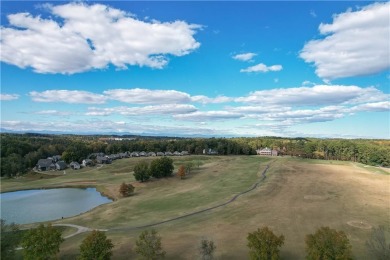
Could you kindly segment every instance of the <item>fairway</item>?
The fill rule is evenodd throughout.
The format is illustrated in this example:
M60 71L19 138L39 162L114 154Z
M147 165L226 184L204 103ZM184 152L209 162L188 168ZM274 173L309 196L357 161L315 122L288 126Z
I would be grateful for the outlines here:
M197 248L202 238L213 239L217 246L216 255L218 259L248 259L248 252L246 238L247 234L264 225L269 226L277 235L283 234L286 239L281 251L282 257L288 259L302 259L305 255L304 237L321 226L326 226L345 231L352 245L354 256L358 259L369 259L364 244L368 237L372 227L383 225L390 227L389 214L390 176L372 171L348 162L315 161L315 162L290 157L280 158L252 156L190 156L174 158L175 170L182 164L188 161L200 162L184 180L175 177L141 183L135 182L131 171L138 160L150 160L150 158L133 158L120 160L100 168L88 168L78 171L67 170L65 175L53 178L28 178L2 181L2 191L43 187L84 186L97 186L99 190L116 199L113 203L100 206L85 214L55 222L73 224L100 229L108 229L107 236L114 241L114 259L128 259L136 256L133 249L136 239L142 230L135 227L151 224L178 217L227 202L236 195L250 188L261 179L262 172L269 166L266 177L257 188L239 197L231 203L215 209L159 225L153 226L163 238L163 246L168 259L197 259ZM78 252L78 247L86 233L67 239L62 245L60 254L63 259L74 259ZM136 186L136 194L128 198L120 198L118 194L119 184L124 181L131 182Z

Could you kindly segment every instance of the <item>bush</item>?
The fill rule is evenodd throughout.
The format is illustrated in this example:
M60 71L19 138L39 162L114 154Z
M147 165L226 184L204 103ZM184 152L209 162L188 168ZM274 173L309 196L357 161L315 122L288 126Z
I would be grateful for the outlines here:
M173 165L173 161L171 158L165 157L161 157L163 158L156 159L151 162L150 169L150 175L156 178L159 178L168 177L172 175L174 167Z
M136 253L140 255L142 259L147 259L147 260L164 258L166 253L162 248L161 242L161 238L162 237L158 236L157 231L153 230L149 231L145 229L140 235L136 242L136 247L135 249Z
M200 254L202 260L210 260L214 259L213 255L216 248L216 247L213 241L212 240L208 240L205 239L201 240L201 243L199 248Z
M134 193L134 189L135 189L133 185L131 184L127 184L123 182L120 186L119 190L120 194L124 197L127 197Z
M149 170L149 166L146 161L141 161L137 163L134 168L134 176L136 180L142 182L147 181L150 177Z

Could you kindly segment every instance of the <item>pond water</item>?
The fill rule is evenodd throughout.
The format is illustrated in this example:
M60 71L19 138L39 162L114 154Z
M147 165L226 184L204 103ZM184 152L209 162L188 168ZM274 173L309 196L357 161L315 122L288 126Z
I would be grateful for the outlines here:
M1 218L6 220L7 224L13 222L20 224L24 224L37 222L54 220L77 215L88 211L100 205L108 203L113 201L103 196L94 188L88 188L84 189L76 188L59 188L57 189L35 190L29 190L4 193L0 194L1 212Z

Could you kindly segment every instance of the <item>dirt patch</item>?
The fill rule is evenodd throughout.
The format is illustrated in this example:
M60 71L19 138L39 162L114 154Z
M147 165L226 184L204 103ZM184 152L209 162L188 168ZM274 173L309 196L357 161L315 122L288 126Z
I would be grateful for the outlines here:
M304 198L305 200L316 201L321 201L326 200L331 198L329 196L319 195L305 195Z
M370 229L373 227L370 224L364 221L358 220L351 220L353 221L348 221L347 224L353 227L363 229Z

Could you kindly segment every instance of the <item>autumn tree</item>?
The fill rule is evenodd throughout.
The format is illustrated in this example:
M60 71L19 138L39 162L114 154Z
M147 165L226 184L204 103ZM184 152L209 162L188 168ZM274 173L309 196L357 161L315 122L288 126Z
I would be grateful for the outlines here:
M248 234L247 238L248 242L247 246L249 247L250 251L249 253L250 259L255 259L274 260L279 259L279 253L280 249L279 248L283 245L284 241L284 236L282 235L278 237L267 227L259 228L258 227L257 231Z
M1 255L0 259L14 259L15 251L20 241L20 237L19 226L14 223L8 224L6 224L5 220L1 219L1 230L0 235L1 239L0 243L1 247Z
M368 250L375 259L382 260L386 260L390 259L390 241L387 241L385 234L385 230L384 226L380 226L377 228L374 227L372 231L369 240L365 242L368 249Z
M106 237L105 233L101 231L93 230L82 242L80 246L80 253L79 260L107 260L111 258L112 254L112 250L114 246L111 240Z
M136 241L136 245L135 252L143 259L151 260L164 258L166 253L162 248L161 239L162 238L158 235L156 230L152 229L150 232L146 230L141 233L139 237Z
M134 176L136 180L142 182L147 181L150 177L149 170L149 166L147 162L143 160L137 163L134 168Z
M307 235L305 239L306 245L307 259L338 259L343 260L352 259L352 255L351 246L349 240L344 232L335 230L328 227L321 227L315 232L317 233Z
M202 260L210 260L214 259L214 252L216 248L215 244L212 240L202 239L200 245L199 249L200 255Z
M123 197L127 197L134 193L134 191L135 187L131 184L127 184L124 182L120 185L119 192Z
M50 224L46 226L41 224L36 228L30 229L23 237L22 241L23 253L24 259L31 260L49 259L54 257L59 251L60 245L64 240L61 236L61 232Z
M186 174L185 167L182 165L181 165L178 170L177 176L178 175L181 179L185 179L184 178Z

